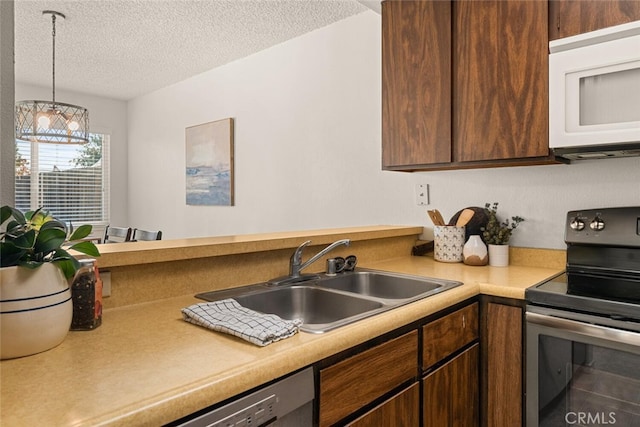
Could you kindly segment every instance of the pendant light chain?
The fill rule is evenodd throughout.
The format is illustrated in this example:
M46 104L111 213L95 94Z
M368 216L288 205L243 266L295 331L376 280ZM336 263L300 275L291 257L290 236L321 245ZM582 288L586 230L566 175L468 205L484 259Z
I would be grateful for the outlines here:
M56 13L51 13L52 19L52 105L55 110L55 48L56 26Z
M56 106L55 95L55 70L56 48L56 23L57 17L64 19L67 17L64 14L56 11L50 10L45 10L41 13L46 14L50 14L52 19L52 106L55 111Z

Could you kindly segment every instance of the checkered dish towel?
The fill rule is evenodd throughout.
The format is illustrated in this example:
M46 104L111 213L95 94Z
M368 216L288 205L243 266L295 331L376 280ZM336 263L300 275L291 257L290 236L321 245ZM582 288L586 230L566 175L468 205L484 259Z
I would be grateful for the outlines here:
M265 346L273 342L290 337L297 333L302 319L284 320L274 314L265 314L243 307L235 299L226 299L218 301L194 304L181 310L185 321L216 331L227 333L241 338L260 346Z

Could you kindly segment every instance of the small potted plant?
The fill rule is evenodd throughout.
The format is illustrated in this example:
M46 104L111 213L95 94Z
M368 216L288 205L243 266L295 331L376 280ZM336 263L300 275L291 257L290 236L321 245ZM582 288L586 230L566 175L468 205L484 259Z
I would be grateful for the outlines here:
M0 210L0 304L1 328L0 359L30 355L53 348L63 341L70 326L73 312L70 283L80 265L77 259L68 251L72 250L92 256L100 256L97 247L91 242L82 240L90 234L92 229L91 225L83 225L74 230L42 209L23 213L11 206L2 206Z
M481 228L483 240L489 246L489 264L492 266L507 266L509 262L509 242L513 232L525 219L519 216L514 216L501 222L497 216L498 201L492 204L486 203L485 208L488 219L487 225Z

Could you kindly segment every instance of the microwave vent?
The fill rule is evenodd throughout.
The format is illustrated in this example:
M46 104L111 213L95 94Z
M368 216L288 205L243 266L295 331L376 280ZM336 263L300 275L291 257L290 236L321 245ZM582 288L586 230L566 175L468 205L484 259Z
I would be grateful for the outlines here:
M616 148L613 146L574 147L570 148L557 148L553 149L554 156L571 161L599 159L630 157L640 157L640 145L636 145L634 146Z

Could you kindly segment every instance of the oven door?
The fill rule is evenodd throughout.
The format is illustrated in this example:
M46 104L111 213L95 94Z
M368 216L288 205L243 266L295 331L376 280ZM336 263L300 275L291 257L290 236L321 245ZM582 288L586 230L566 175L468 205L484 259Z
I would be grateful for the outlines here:
M596 320L594 316L573 313L550 309L533 308L529 305L526 316L526 406L527 427L586 426L618 425L623 426L640 426L640 333L616 328L611 326L601 326L590 323ZM608 323L628 327L628 323L606 319Z

